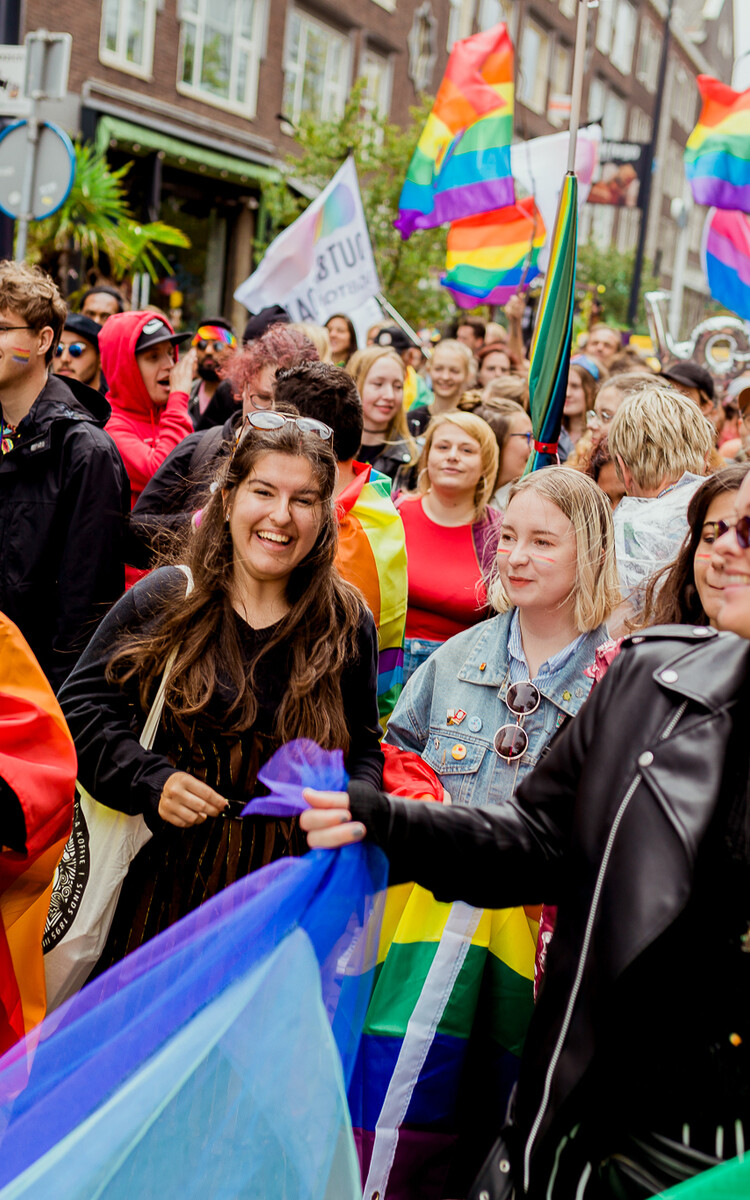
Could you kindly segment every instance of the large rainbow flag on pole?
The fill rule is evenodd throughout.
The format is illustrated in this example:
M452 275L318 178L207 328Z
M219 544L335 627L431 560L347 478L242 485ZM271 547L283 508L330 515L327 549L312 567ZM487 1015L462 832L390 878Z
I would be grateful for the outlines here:
M750 89L740 93L715 78L701 75L697 81L703 101L703 106L698 123L688 139L684 156L686 172L696 204L750 213Z
M35 1027L45 1015L46 1005L42 941L54 874L70 833L77 764L73 742L54 694L26 641L15 626L0 613L0 660L3 666L0 681L0 1054ZM11 820L16 812L20 822Z
M714 208L709 211L705 223L702 241L702 260L711 295L715 300L746 320L750 320L750 218L740 211L729 211Z
M463 219L452 224L447 239L446 273L441 279L441 284L448 289L460 307L471 308L480 303L505 304L523 285L531 283L539 274L538 258L546 237L544 222L531 196L514 205L509 205L497 211Z
M510 147L513 123L513 47L504 23L457 42L451 52L441 86L410 163L399 202L399 217L393 222L405 240L417 229L427 229L477 213L492 211L514 202L514 188L510 168Z

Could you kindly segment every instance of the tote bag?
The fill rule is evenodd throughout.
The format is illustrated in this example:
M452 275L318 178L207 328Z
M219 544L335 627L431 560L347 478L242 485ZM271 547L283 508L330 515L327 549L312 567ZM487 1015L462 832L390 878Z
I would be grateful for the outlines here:
M96 799L77 782L73 827L55 876L43 943L48 1012L80 989L101 955L108 936L123 882L131 862L152 835L142 815L129 815L110 808ZM167 683L178 652L175 646L168 657L156 695L139 740L143 749L152 750L163 712ZM187 578L186 596L190 594L194 583L188 567L180 566Z

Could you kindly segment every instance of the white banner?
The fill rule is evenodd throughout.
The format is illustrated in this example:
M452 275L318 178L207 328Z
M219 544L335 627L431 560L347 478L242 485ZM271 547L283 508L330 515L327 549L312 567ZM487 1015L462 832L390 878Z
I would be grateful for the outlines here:
M526 142L514 143L511 148L511 171L515 182L533 197L547 228L547 241L539 255L538 264L541 271L546 272L549 261L551 234L554 228L560 192L566 172L569 142L569 133L564 131L556 134L542 136ZM579 180L578 193L579 217L589 192L598 160L601 126L594 125L579 130L576 148L576 172Z
M298 219L270 244L257 270L234 292L234 298L254 314L273 304L280 304L288 311L293 321L310 321L322 324L333 314L351 312L377 293L380 287L371 246L353 159L349 157L326 187Z

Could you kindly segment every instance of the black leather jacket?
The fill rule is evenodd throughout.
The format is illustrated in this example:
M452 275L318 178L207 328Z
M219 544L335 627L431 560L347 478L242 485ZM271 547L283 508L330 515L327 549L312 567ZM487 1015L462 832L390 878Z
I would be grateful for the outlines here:
M391 863L390 883L414 879L444 901L460 900L492 908L543 902L559 905L556 931L549 950L545 978L526 1042L514 1113L517 1154L514 1169L516 1196L544 1196L556 1148L576 1117L568 1100L593 1066L599 1048L593 1032L605 1022L624 971L676 922L689 898L701 845L718 803L734 708L750 677L750 641L702 627L656 627L630 639L577 718L563 730L544 759L520 787L515 800L497 808L448 808L391 799L352 785L352 812L385 850ZM470 1195L488 1200L507 1195L507 1163L492 1155Z

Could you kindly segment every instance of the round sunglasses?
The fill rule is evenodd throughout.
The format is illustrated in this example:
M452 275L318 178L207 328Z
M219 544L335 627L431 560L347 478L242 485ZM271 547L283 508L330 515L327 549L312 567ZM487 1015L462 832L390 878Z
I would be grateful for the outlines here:
M313 418L301 416L297 417L284 414L276 410L269 409L251 412L246 415L238 431L232 453L232 460L249 428L267 431L277 430L283 427L285 423L290 422L296 425L301 432L315 434L323 440L333 439L333 429L323 422Z
M66 347L62 343L58 344L55 351L55 357L61 357L66 349L73 359L80 358L88 348L93 348L82 342L75 342Z
M743 550L750 550L750 516L743 516L735 523L731 523L721 520L705 523L703 531L705 536L706 532L713 535L715 541L729 531L733 529L735 533L739 547Z
M541 701L541 695L536 685L529 681L521 681L510 686L506 694L505 702L512 715L517 718L515 724L507 724L498 729L494 737L494 748L499 757L508 763L521 759L528 749L528 736L523 726L523 719L537 710Z

